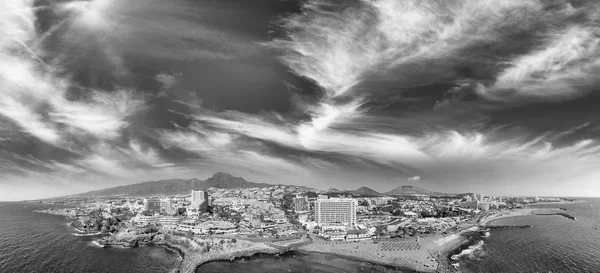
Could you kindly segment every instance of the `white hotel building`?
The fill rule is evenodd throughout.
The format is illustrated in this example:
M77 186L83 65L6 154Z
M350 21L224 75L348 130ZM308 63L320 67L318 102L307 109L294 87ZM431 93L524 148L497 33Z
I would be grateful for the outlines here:
M315 203L315 216L318 226L344 226L350 228L356 226L356 212L358 204L357 199L343 198L333 198L329 199L317 199Z

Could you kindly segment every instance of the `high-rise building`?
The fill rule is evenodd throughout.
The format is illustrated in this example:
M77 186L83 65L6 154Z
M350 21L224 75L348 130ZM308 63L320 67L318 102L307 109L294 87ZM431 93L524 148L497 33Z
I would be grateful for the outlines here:
M306 211L310 210L310 208L307 196L297 196L293 198L292 202L294 210L299 211Z
M206 212L208 209L208 207L212 206L210 198L207 191L198 191L192 190L191 193L191 205L192 207L197 209L202 212Z
M161 201L160 199L155 197L150 197L152 198L145 198L144 201L144 210L149 212L154 213L160 212L161 208Z
M352 227L356 226L356 211L358 204L357 199L343 198L333 198L329 199L317 199L315 205L315 216L318 226L343 226Z

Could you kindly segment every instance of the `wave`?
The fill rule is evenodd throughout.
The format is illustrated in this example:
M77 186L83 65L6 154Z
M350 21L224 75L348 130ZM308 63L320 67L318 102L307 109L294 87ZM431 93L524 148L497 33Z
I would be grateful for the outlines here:
M92 236L98 236L103 234L100 232L96 232L98 233L72 233L73 236L83 237Z
M104 248L106 246L99 243L95 240L94 240L90 242L92 243L92 244L96 246Z
M453 255L452 254L451 259L455 261L461 259L461 258L466 257L472 260L475 260L482 256L483 256L484 248L483 250L484 241L480 240L477 244L469 246L467 249L462 250L459 254Z

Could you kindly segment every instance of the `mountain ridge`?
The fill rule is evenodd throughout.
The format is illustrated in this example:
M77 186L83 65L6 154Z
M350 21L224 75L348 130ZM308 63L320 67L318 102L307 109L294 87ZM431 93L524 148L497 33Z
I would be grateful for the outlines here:
M230 174L222 172L217 172L212 177L202 180L197 178L185 179L168 179L153 181L148 181L87 192L76 194L70 196L144 196L189 194L191 190L206 190L210 188L228 189L257 188L276 186L276 184L250 182L241 177L236 177ZM378 192L366 186L360 187L355 190L349 190L341 191L337 189L331 188L326 191L330 194L343 194L356 195L365 197L390 196L454 196L465 195L465 193L459 194L435 192L413 186L406 185L399 186L387 192ZM307 190L311 190L309 187L289 185Z
M404 186L399 186L392 190L384 193L383 194L391 196L416 196L420 195L433 196L454 196L459 195L461 194L449 193L435 192L423 189L423 188L407 185L402 185Z
M73 195L74 196L147 196L164 194L166 195L189 194L191 190L206 190L211 187L225 189L266 187L273 186L273 184L250 182L241 177L235 177L229 173L217 172L211 177L205 180L201 180L197 178L187 179L169 179L153 181L147 181L133 184L86 192Z

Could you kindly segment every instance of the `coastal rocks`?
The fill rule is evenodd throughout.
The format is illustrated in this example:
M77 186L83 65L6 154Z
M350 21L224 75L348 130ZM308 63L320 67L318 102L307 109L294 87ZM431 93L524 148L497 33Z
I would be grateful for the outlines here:
M242 240L236 240L236 241L224 239L214 239L202 240L169 234L165 234L164 240L159 244L172 249L177 249L180 254L182 261L177 272L182 273L191 273L195 272L197 268L203 264L214 261L233 261L238 258L245 257L250 257L257 254L280 254L286 252L263 243L254 243Z
M104 247L109 246L118 246L127 248L131 248L141 246L147 246L153 243L157 243L164 239L158 231L154 230L146 230L135 230L131 231L127 230L123 231L120 231L115 234L105 238L99 239L96 242Z
M577 220L576 217L573 216L569 214L565 213L558 212L560 213L555 213L555 215L559 215L569 219L577 221L575 220Z

